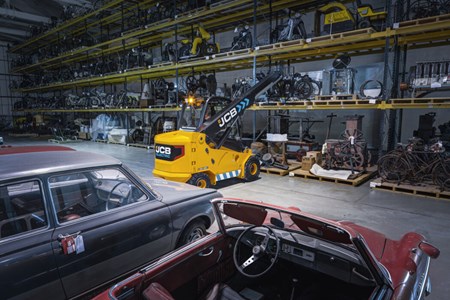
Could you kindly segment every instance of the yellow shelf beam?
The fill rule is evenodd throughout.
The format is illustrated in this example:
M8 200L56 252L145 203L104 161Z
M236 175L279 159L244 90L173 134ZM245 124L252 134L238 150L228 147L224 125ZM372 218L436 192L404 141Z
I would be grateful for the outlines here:
M277 61L299 61L329 58L336 54L345 52L354 55L359 55L382 51L385 46L385 37L397 37L399 42L420 47L420 43L445 42L450 38L450 18L446 19L426 18L428 22L422 21L420 26L414 25L410 28L405 26L395 29L391 29L381 32L375 32L369 29L365 29L327 36L318 37L307 41L301 40L292 41L257 47L253 50L249 49L217 54L213 56L181 61L177 64L169 62L151 66L147 69L131 70L127 72L114 74L101 77L94 77L68 82L57 83L48 86L25 89L20 90L26 92L48 91L58 89L67 89L73 87L93 86L103 84L114 84L143 79L150 79L162 77L174 77L177 70L180 76L190 73L193 69L200 72L233 70L252 66L254 56L259 64L272 60ZM391 39L392 44L395 39Z
M294 104L287 102L286 104L276 103L265 104L263 103L254 105L247 109L253 111L268 111L291 110L349 110L353 109L357 110L372 109L386 110L393 109L437 109L450 108L450 98L446 97L440 98L408 98L392 99L388 102L382 101L377 101L371 104L369 100L351 100L351 104L346 103L346 100L311 100L301 101L303 104ZM159 107L139 108L106 108L76 109L27 109L14 112L47 113L92 113L115 112L174 112L182 110L177 106L157 106ZM364 104L354 104L360 102Z
M31 109L17 110L14 112L38 113L97 113L126 112L134 112L132 113L141 112L174 112L182 110L180 107L173 107L167 106L169 107L161 107L139 108L102 108L80 109Z
M169 28L173 27L173 22L163 22L163 28L160 21L143 30L134 31L129 34L125 33L122 39L126 40L125 46L117 41L121 38L116 39L89 47L85 47L74 51L64 53L56 57L44 60L42 62L13 69L14 72L28 72L42 68L60 67L60 66L88 60L105 55L131 49L140 46L149 46L157 47L156 43L164 39L175 36L175 31ZM248 8L242 7L235 11L220 14L210 9L207 14L197 15L195 19L192 19L191 13L187 13L177 18L176 21L185 27L178 29L178 35L185 35L190 34L191 29L188 25L194 22L201 22L206 29L210 29L219 28L231 23L241 21L249 16L253 14L253 7L247 4ZM298 3L298 1L292 0L284 0L280 1L274 1L271 8L274 12L282 10ZM269 13L270 9L270 4L265 4L257 7L257 16ZM311 0L303 0L301 4L306 5L315 3ZM152 35L144 37L137 36L147 34L151 31ZM105 44L111 42L107 48Z

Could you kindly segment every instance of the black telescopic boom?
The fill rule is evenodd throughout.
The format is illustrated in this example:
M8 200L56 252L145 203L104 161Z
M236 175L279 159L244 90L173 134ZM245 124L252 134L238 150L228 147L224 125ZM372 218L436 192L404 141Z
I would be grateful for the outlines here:
M205 122L196 130L199 132L204 132L210 139L214 140L215 135L221 130L229 128L239 117L243 115L246 109L254 104L256 98L267 90L269 89L281 79L281 72L274 72L269 74L251 88L243 95L232 102L222 110L214 115L211 120ZM228 134L221 137L221 141L227 138ZM219 142L220 146L223 143Z

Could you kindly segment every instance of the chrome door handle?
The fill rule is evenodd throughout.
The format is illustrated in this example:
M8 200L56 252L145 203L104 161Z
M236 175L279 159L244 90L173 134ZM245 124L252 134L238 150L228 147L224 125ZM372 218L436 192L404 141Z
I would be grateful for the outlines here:
M210 255L214 252L214 248L212 245L211 247L205 250L206 251L210 251L208 252L200 252L198 255L202 257L205 257Z

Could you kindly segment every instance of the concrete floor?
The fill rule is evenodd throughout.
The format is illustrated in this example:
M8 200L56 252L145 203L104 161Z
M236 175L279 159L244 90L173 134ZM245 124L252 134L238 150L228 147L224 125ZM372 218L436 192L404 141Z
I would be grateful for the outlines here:
M450 229L450 201L401 194L369 189L369 182L357 187L304 179L297 177L280 176L269 174L261 173L260 179L254 182L246 183L236 180L230 180L217 187L224 196L256 200L274 203L285 206L296 206L305 211L328 218L341 220L346 219L382 232L392 239L399 239L404 232L411 231L416 231L426 236L430 242L441 250L441 257L431 262L431 277L433 289L432 294L426 299L449 299L450 291ZM152 170L154 166L154 151L142 148L128 147L121 145L107 144L91 142L64 144L77 150L104 153L120 159L139 175L143 178L152 177ZM32 140L28 138L12 139L4 136L6 143L12 145L49 144L45 141Z

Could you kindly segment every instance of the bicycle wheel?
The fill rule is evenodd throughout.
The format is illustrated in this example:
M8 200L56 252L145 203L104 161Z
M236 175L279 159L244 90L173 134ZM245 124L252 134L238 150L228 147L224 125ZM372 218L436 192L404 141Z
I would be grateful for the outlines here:
M405 159L400 156L396 154L391 154L389 153L379 159L378 164L378 172L383 181L387 181L400 183L406 179L409 172L409 164Z
M439 161L433 169L432 173L433 177L433 182L440 187L441 190L450 191L450 158L445 159Z

